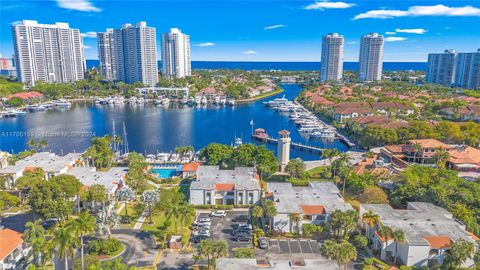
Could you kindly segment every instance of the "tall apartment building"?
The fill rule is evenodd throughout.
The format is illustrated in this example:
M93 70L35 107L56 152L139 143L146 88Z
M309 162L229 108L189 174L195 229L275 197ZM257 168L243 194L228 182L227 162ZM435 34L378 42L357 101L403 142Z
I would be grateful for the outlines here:
M100 68L100 70L102 77L108 80L115 80L117 77L117 55L113 29L109 28L105 32L101 32L97 33L98 53Z
M344 47L344 37L336 33L331 33L322 37L322 42L321 63L320 76L320 80L323 81L329 80L330 81L338 81L342 79L343 75L343 69Z
M108 28L106 32L97 34L99 51L100 67L102 71L102 75L107 79L113 79L130 84L131 83L140 82L148 86L155 86L158 82L157 50L156 43L156 28L147 26L146 22L139 22L134 25L129 24L125 24L119 29L112 30Z
M175 28L171 28L170 32L162 34L162 75L167 78L181 78L192 75L191 74L190 43L190 39L189 35L183 34L179 29Z
M12 25L12 30L14 43L15 59L18 80L29 86L34 86L36 81L55 83L62 83L80 80L84 79L85 63L83 47L83 41L79 29L71 29L68 23L40 24L36 21L30 20L22 20L24 21Z
M361 41L360 47L359 62L359 78L360 82L372 81L376 81L381 80L382 72L383 61L383 57L384 37L376 33L370 33L370 34L362 36Z
M455 81L456 70L457 62L457 58L458 54L453 50L446 50L442 53L432 53L428 55L428 63L426 77L427 82L431 83L440 84L449 87L453 85Z
M457 59L457 63L455 81L455 86L467 89L480 89L480 49L478 49L477 52L465 53L459 53Z

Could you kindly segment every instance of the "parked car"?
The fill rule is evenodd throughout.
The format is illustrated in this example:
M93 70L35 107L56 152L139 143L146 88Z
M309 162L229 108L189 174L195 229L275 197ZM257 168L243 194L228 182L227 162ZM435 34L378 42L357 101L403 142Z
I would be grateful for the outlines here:
M191 228L194 229L210 228L211 224L207 223L195 223L193 224L192 224Z
M249 217L246 215L240 215L235 217L231 220L234 222L238 222L247 223L249 222Z
M199 230L199 231L194 233L195 236L205 236L210 237L210 233L209 230L208 230L202 229L204 230Z
M46 220L41 223L42 227L44 227L44 229L50 229L54 227L59 221L59 219L57 218L50 218Z
M204 235L193 235L191 239L191 242L196 243L198 243L204 240L209 238L208 236Z
M210 213L210 216L213 217L225 217L226 215L226 211L222 210L216 210L218 211L214 211Z
M260 237L258 240L258 244L259 248L264 249L268 248L267 247L267 239L264 237Z
M205 218L199 218L197 219L197 223L202 223L211 222L211 219L207 217Z
M239 228L237 229L232 231L232 234L233 236L242 234L246 234L250 235L252 234L252 230L251 230L247 228Z
M252 240L252 236L247 234L237 234L239 235L235 235L234 240L238 242L243 241L250 241Z

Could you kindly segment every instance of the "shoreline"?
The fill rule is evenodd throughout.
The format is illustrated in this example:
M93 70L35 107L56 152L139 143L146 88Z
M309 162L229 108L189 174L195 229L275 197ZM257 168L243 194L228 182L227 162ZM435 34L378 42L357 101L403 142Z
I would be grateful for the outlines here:
M277 94L284 92L284 90L285 89L281 88L278 90L271 91L257 96L256 96L252 98L247 99L237 100L236 102L240 104L253 102L256 101L269 97L270 97Z

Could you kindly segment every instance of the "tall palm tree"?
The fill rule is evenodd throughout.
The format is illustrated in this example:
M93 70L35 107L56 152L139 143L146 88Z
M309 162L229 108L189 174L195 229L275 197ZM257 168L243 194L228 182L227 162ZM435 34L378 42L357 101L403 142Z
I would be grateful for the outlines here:
M449 152L442 148L439 148L433 157L433 159L436 164L437 168L442 169L444 169L448 160L449 160L450 156Z
M181 205L178 212L179 213L182 229L182 234L184 233L185 225L185 220L191 220L194 216L195 218L195 213L196 213L194 208L188 205Z
M278 213L274 203L274 202L269 200L265 202L264 208L264 212L265 214L268 218L268 222L270 231L272 230L273 224L271 224L272 222L273 216L274 218L277 214Z
M173 218L174 219L175 233L179 232L178 231L178 225L177 221L180 215L180 210L182 206L180 203L176 202L175 202L167 209L166 214L166 218L169 219Z
M159 201L160 198L158 192L154 190L146 190L142 193L141 200L142 202L147 205L149 214L149 223L152 224L152 211L151 209L152 205Z
M85 211L82 211L78 216L78 218L73 221L71 225L73 229L77 236L80 236L80 241L81 261L81 269L84 270L84 235L95 231L96 227L96 224L95 217Z
M257 205L255 205L252 209L252 214L251 214L254 219L255 217L256 222L254 223L257 223L256 226L257 224L258 226L258 221L262 218L264 213L263 208Z
M400 229L396 229L398 230L394 230L392 234L393 238L393 239L395 242L395 253L394 262L392 263L396 264L398 247L398 243L404 243L406 242L406 238L405 233Z
M301 215L298 213L291 213L289 214L290 224L290 232L292 228L292 223L295 223L297 234L301 233L300 232L299 223L301 219Z
M64 259L65 265L65 269L69 269L68 266L68 255L73 256L74 250L78 245L78 238L73 232L71 226L64 226L59 228L54 232L53 243L53 247L56 248L59 255L59 258Z
M36 266L40 266L40 262L45 243L46 243L45 232L44 228L41 224L41 220L37 220L34 222L26 222L26 230L24 231L23 238L25 242L31 245L34 258L34 262Z
M380 223L379 216L378 214L374 214L370 209L369 211L365 213L362 215L362 219L370 228L371 230L375 225Z

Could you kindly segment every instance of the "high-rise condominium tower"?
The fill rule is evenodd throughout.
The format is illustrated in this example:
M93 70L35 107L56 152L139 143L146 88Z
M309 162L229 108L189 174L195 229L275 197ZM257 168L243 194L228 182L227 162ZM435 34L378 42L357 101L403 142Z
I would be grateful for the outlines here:
M359 62L359 78L360 82L372 81L376 81L381 80L382 73L383 57L384 37L376 33L370 33L370 34L362 36L361 41L360 47Z
M109 28L105 32L101 32L97 33L98 51L99 60L100 64L100 70L102 77L108 80L115 80L117 77L117 55L115 42L114 35L114 30Z
M158 75L156 37L156 30L152 27L147 27L146 22L138 22L134 26L130 24L125 24L119 29L113 30L113 34L109 29L104 33L98 33L99 39L98 38L99 55L103 77L104 75L107 80L110 75L117 80L127 83L141 82L145 85L150 86L155 86L158 82Z
M334 81L338 81L342 79L343 73L344 42L343 36L336 33L331 33L322 37L322 43L321 61L320 80L323 81L327 80Z
M190 44L190 40L189 35L182 34L180 30L176 28L171 28L170 32L162 34L162 73L164 77L169 78L182 78L191 75Z
M459 53L457 58L456 77L455 81L455 85L462 88L471 89L480 89L480 49L478 49L477 52L465 53Z
M13 24L12 27L17 75L19 80L29 86L34 86L36 81L49 82L53 83L58 82L70 82L84 79L85 63L83 48L83 41L79 29L71 29L67 23L44 24L40 24L36 21L28 20L21 21L23 22Z
M431 83L440 84L449 87L453 85L455 81L457 58L458 54L453 50L446 50L442 53L432 53L428 55L428 62L426 78L427 82Z

